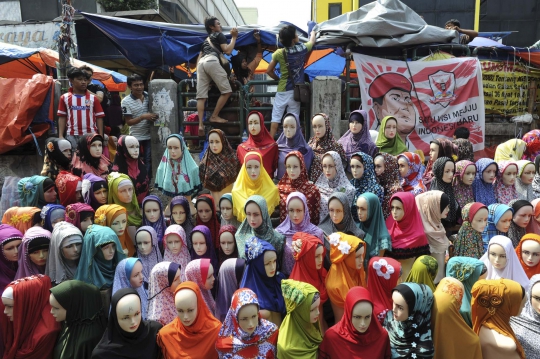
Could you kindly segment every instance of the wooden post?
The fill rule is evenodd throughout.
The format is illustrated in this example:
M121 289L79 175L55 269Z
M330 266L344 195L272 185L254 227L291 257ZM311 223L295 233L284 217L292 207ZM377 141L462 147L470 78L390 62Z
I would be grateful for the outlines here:
M528 103L527 112L532 115L533 113L534 108L536 100L536 89L537 91L536 85L536 81L531 81L529 85L528 94ZM531 123L531 130L537 128L537 124L535 120L533 119Z

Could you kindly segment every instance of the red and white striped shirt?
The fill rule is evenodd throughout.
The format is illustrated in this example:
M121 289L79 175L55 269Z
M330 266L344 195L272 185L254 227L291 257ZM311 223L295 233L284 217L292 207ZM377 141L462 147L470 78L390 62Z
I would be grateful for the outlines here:
M63 94L60 98L57 113L58 116L63 117L67 117L66 121L67 135L83 135L89 133L98 133L96 122L97 117L98 118L104 117L105 115L99 100L87 90L86 95L76 95L72 93L72 88L70 88L68 93Z

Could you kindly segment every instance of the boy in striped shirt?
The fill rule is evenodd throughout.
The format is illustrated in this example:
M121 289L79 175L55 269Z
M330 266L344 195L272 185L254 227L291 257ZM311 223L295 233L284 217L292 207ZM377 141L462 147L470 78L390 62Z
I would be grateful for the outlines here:
M60 97L57 114L58 116L59 138L64 139L64 133L66 138L72 145L73 150L77 150L77 143L79 138L88 133L98 133L103 137L103 118L105 115L98 98L87 90L88 80L88 75L79 68L73 67L68 70L68 77L72 86L69 91Z

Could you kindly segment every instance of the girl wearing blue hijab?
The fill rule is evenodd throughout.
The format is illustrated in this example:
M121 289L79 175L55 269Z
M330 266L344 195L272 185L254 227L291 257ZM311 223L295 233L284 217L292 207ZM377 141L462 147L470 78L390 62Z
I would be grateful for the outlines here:
M494 203L488 206L488 223L486 227L482 233L483 244L484 248L484 252L487 251L489 241L493 237L497 235L501 235L506 236L507 233L511 225L513 216L513 209L505 204Z
M493 159L487 158L481 158L476 163L476 176L472 184L474 197L475 201L482 203L487 206L488 206L497 202L493 183L497 176L498 170L498 165Z

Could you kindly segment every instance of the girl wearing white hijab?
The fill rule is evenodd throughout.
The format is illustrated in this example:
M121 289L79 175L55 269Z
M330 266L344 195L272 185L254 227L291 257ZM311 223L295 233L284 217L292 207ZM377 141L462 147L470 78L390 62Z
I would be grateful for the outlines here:
M480 259L487 266L487 275L485 279L499 279L501 278L513 280L517 282L523 287L527 289L529 285L529 280L521 265L513 247L512 242L509 238L501 235L496 235L490 239L487 251Z

